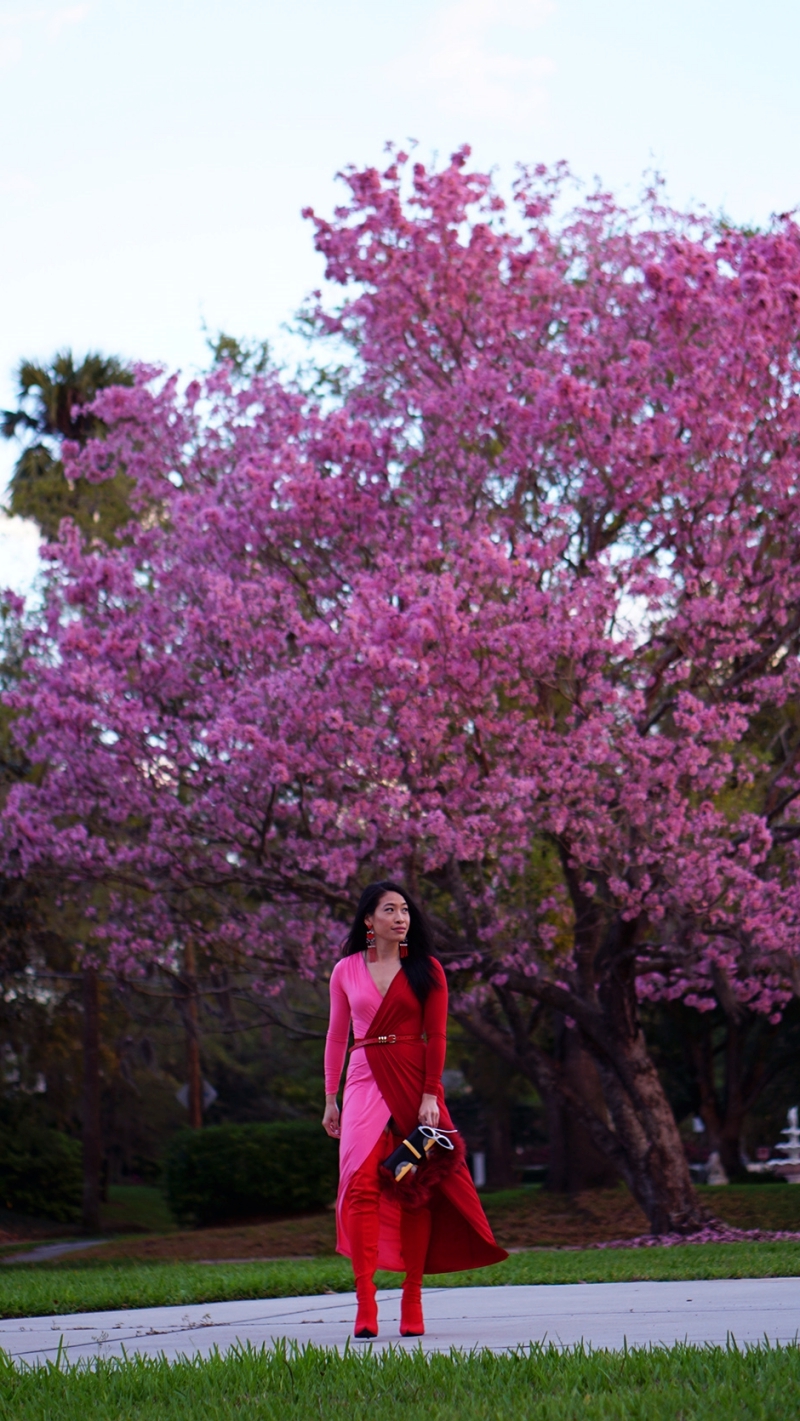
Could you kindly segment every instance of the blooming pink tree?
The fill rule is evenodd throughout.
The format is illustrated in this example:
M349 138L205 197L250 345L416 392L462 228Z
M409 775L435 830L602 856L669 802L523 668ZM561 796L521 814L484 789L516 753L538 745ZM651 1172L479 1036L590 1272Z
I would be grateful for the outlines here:
M109 436L68 454L75 474L101 480L122 468L133 478L141 516L121 549L86 548L68 527L53 555L45 629L12 703L44 774L14 791L5 816L6 853L22 866L50 861L90 895L102 885L93 939L126 971L192 943L247 963L272 991L287 971L324 972L359 882L379 872L401 872L426 900L459 991L456 1014L482 1041L575 1111L660 1230L694 1228L701 1220L676 1127L637 1019L641 995L680 997L702 1009L725 992L750 1009L776 1015L797 986L800 913L796 882L799 735L796 720L800 579L797 355L800 237L789 219L754 237L662 211L655 197L631 215L600 194L563 221L554 217L560 175L523 173L511 219L487 178L468 173L463 152L437 173L398 160L385 172L349 172L349 200L330 223L314 219L330 280L345 288L342 308L314 311L318 332L353 350L338 396L321 405L270 376L241 382L224 370L184 391L152 370L96 402ZM544 1009L564 1013L596 1067L604 1106L590 1105L543 1047L536 1026Z

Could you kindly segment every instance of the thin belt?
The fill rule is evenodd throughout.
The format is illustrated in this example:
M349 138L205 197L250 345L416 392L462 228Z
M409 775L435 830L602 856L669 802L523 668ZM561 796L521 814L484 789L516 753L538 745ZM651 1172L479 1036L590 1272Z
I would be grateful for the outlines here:
M407 1035L388 1034L369 1038L355 1039L350 1049L352 1051L361 1047L401 1043L424 1043L425 1038L421 1034Z

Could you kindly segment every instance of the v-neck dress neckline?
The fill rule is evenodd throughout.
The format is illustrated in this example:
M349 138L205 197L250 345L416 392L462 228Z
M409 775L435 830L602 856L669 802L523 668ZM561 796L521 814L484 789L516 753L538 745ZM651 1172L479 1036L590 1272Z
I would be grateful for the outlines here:
M383 1003L394 985L397 978L402 972L402 966L399 966L397 971L391 980L387 988L385 993L381 993L369 969L366 959L366 955L362 953L361 958L364 970L372 986L379 1001Z

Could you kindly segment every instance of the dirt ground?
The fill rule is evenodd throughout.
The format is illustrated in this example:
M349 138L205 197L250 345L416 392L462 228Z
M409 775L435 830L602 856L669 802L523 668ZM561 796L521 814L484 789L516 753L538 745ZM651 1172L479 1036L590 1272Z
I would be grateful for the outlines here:
M510 1250L543 1247L580 1247L604 1241L634 1237L647 1232L647 1220L626 1189L590 1190L574 1196L552 1194L537 1188L482 1195L484 1206L499 1243ZM335 1224L333 1210L297 1218L176 1232L166 1235L121 1239L81 1254L81 1259L196 1260L221 1261L313 1256L333 1253L335 1246ZM800 1229L800 1188L750 1185L702 1190L705 1203L714 1215L743 1228Z
M482 1194L482 1201L499 1243L508 1249L582 1247L601 1242L634 1237L648 1232L647 1219L623 1186L614 1189L592 1190L571 1196L550 1193L538 1187ZM240 1261L319 1256L335 1252L335 1220L332 1206L326 1210L295 1218L237 1223L223 1227L157 1232L122 1233L99 1247L80 1251L81 1260L129 1260ZM705 1188L700 1191L704 1203L713 1215L737 1227L800 1231L800 1188L784 1185L734 1185L723 1188ZM0 1254L5 1253L12 1242L21 1242L21 1234L12 1229L0 1234ZM49 1230L26 1232L26 1241L66 1233L50 1226Z

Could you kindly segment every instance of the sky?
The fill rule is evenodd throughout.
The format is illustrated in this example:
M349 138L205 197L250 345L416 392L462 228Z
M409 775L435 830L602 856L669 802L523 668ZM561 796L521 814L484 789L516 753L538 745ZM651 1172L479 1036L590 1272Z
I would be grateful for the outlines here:
M476 164L512 176L514 163L567 160L577 177L600 180L624 199L636 196L648 169L661 172L673 203L704 206L755 225L800 204L800 87L796 75L800 20L798 0L601 0L215 0L0 0L0 408L14 403L14 370L22 356L46 360L63 347L155 361L190 372L206 362L205 329L271 341L278 354L289 349L283 328L323 274L301 208L329 212L336 200L336 172L346 165L381 162L386 142L415 140L424 161L470 142ZM0 514L0 583L26 592L36 571L36 528ZM0 498L14 463L14 448L0 446Z

